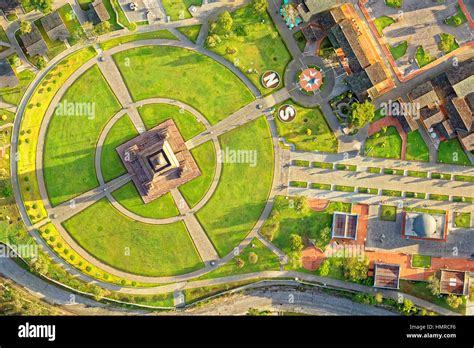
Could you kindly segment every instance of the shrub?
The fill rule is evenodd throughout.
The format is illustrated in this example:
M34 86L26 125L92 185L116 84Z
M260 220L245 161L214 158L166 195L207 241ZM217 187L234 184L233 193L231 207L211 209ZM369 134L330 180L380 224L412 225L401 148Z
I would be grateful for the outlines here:
M238 256L235 260L235 263L238 268L243 268L245 265L245 261L239 257Z
M49 239L49 240L51 243L55 242L56 238L53 236L52 235Z
M446 300L446 301L449 306L454 309L457 309L462 303L462 298L453 294L449 294Z
M303 242L301 236L300 236L296 234L291 234L289 237L290 247L292 251L301 251L303 248L304 247Z
M249 262L252 264L256 264L258 260L258 255L254 252L250 252L248 256Z
M330 261L331 260L327 259L323 261L319 268L319 275L324 276L328 276L330 272Z
M91 272L92 268L92 267L88 265L89 266L85 266L87 267L85 268L87 272Z

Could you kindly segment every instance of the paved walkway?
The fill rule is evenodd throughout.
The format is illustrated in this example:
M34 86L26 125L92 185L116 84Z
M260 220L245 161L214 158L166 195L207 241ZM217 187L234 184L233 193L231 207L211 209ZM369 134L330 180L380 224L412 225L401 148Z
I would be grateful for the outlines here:
M184 221L186 225L188 231L201 258L205 263L218 260L219 256L211 241L193 213L191 211L186 201L178 189L172 189L171 192L173 198L176 203L181 214L184 215Z
M0 109L3 109L11 112L16 113L17 109L17 107L16 106L5 102L0 100Z

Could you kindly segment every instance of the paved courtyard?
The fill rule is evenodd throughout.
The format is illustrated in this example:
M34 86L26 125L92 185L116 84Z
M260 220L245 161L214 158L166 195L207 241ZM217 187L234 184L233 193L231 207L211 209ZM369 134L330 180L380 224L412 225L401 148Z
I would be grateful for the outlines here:
M436 2L432 0L405 1L400 10L386 6L383 1L375 0L370 0L366 6L370 16L374 19L384 16L389 16L397 21L383 30L384 35L382 39L385 43L391 46L396 46L404 41L408 41L408 46L407 53L396 61L399 71L405 76L417 69L418 66L414 58L418 46L422 45L424 49L431 57L439 58L444 54L438 48L439 34L444 33L448 33L454 35L457 41L460 46L472 40L471 31L467 22L457 27L455 27L444 24L444 20L457 12L458 8L458 0L448 0L441 2Z
M371 206L368 225L369 226L365 244L367 249L381 249L392 252L411 254L418 254L449 258L470 258L474 251L474 240L473 236L474 232L472 229L450 229L447 235L446 242L402 238L401 232L403 219L400 208L395 222L380 220L380 212L381 208L378 206Z
M119 0L120 5L124 12L130 22L142 22L147 20L151 21L158 20L164 20L165 16L164 11L161 4L161 1L157 0ZM130 5L133 1L137 6L137 10L131 10Z

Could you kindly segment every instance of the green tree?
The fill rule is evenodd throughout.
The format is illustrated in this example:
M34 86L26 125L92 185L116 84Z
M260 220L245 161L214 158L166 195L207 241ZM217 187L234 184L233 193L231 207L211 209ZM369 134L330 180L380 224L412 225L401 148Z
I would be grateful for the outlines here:
M30 0L30 4L36 9L44 13L48 13L51 12L52 8L52 0Z
M367 258L361 261L355 257L345 258L343 262L344 277L350 281L359 282L367 279L368 275L367 276L369 263Z
M380 293L376 293L375 297L375 301L380 304L381 303L383 302L383 295Z
M253 0L252 3L252 7L256 13L262 14L266 11L267 7L267 1L265 0Z
M111 25L109 21L105 21L96 25L93 30L93 34L97 35L98 36L106 33L110 31L111 29Z
M20 33L24 34L26 33L30 33L32 29L32 27L31 22L25 21L26 20L21 20L20 23Z
M301 212L305 210L307 206L307 201L306 197L302 196L298 196L295 198L294 205L295 209L297 212Z
M43 69L46 67L47 63L44 57L40 56L37 61L37 62L36 66L37 64L38 69L42 70Z
M288 253L288 261L291 268L296 269L301 267L302 266L301 257L301 252L299 251L295 251Z
M219 15L217 20L216 23L216 31L225 33L229 33L232 29L233 24L233 20L229 12L228 11L224 11L223 13Z
M417 310L415 306L411 300L405 299L401 305L400 304L400 309L404 315L409 315L416 312Z
M428 283L427 288L431 291L432 295L437 296L439 295L440 291L440 280L433 274L427 278Z
M455 38L454 36L450 34L442 33L440 36L440 41L438 45L439 49L446 53L450 52L455 42Z
M133 22L128 25L128 29L131 31L136 31L137 27L137 24Z
M245 262L242 258L238 257L235 259L235 263L238 268L243 268L245 266Z
M289 237L290 247L292 251L301 251L303 248L304 247L302 239L300 235L296 234L291 234Z
M449 306L454 309L457 309L462 303L462 297L454 295L455 294L451 294L447 297L446 301Z
M330 272L330 261L329 259L325 259L320 266L318 272L319 270L319 275L324 276L328 276Z
M349 124L353 127L360 128L373 120L375 116L375 108L373 104L367 100L363 103L354 102L351 106L351 112L348 118Z
M248 256L249 262L252 264L256 264L258 261L258 255L254 252L250 252Z

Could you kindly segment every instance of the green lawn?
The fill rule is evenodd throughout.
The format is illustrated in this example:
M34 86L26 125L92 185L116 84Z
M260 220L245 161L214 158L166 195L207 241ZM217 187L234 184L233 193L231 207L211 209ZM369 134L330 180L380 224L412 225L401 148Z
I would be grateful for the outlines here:
M32 71L28 70L24 70L17 74L17 76L20 82L16 87L8 88L0 88L0 96L3 101L10 104L17 105L20 103L21 99L26 91L27 88L33 79L34 79L35 75Z
M406 41L404 41L399 44L395 46L389 46L389 49L394 60L397 60L405 55L408 47L408 42Z
M179 211L170 192L147 204L144 203L133 182L130 182L116 190L112 193L113 197L123 206L130 211L144 217L151 218L156 218L158 219L171 217L179 215Z
M186 49L166 46L156 46L131 49L114 55L115 60L128 86L134 100L141 100L156 97L164 97L179 100L192 106L201 112L213 125L255 99L247 88L232 72L213 60L205 56Z
M403 292L435 304L450 310L461 314L465 314L466 308L466 301L464 300L462 305L459 308L455 309L452 308L447 304L445 295L437 296L432 295L431 290L427 287L428 283L426 282L400 280L400 290Z
M10 43L10 42L6 33L2 26L0 26L0 41L2 41L6 43Z
M197 213L197 217L216 248L220 256L226 255L246 236L257 221L263 211L271 186L273 175L273 146L269 126L267 120L263 117L226 133L220 137L221 149L254 151L257 159L255 167L250 163L223 163L223 169L219 184L213 196L203 208Z
M188 10L191 5L199 6L202 4L202 0L163 0L162 3L166 13L166 15L170 16L172 21L183 19L191 18L192 17Z
M445 23L452 26L457 26L461 25L467 21L467 19L465 15L459 6L457 6L457 13L445 19Z
M455 212L455 218L454 225L457 227L466 228L470 228L471 226L471 213L463 213Z
M121 214L104 198L80 213L65 222L64 226L75 240L86 250L101 261L123 271L146 276L168 276L186 273L202 268L203 264L186 229L185 225L181 222L165 225L148 225L127 218Z
M377 28L378 33L381 37L385 36L383 34L383 29L387 27L396 22L396 20L391 17L384 15L380 17L379 17L374 20L375 27Z
M302 160L293 160L292 163L292 165L296 166L305 167L309 167L310 165L310 161Z
M428 174L427 172L419 171L407 171L407 176L414 177L416 177L427 178Z
M383 205L381 207L381 219L387 221L396 221L397 211L397 206Z
M430 200L443 201L448 201L449 199L449 195L434 194L430 194L429 197Z
M268 70L274 70L280 74L282 80L284 77L284 72L287 65L291 60L291 56L286 47L267 12L265 12L261 15L257 15L250 4L231 13L234 22L233 27L234 32L239 27L246 26L249 32L247 36L240 36L233 32L227 40L221 35L222 42L215 47L209 49L223 56L228 60L236 65L260 90L264 94L272 93L272 91L263 87L260 82L261 74ZM226 54L227 47L235 48L237 52L233 54Z
M102 148L101 159L101 167L104 180L107 182L121 175L126 173L126 169L115 148L138 135L138 133L128 115L124 115L114 124L107 135Z
M82 105L96 108L92 116L79 112L67 116L54 114L49 125L45 142L44 163L44 176L49 197L53 206L59 204L93 188L98 185L94 161L96 144L102 129L108 120L122 108L96 65L86 72L71 86L63 97L60 103L87 103Z
M334 189L335 191L346 192L353 192L355 191L355 187L351 186L337 185L335 185Z
M402 141L395 127L390 126L385 133L381 131L367 138L365 146L365 155L370 157L389 158L400 159L401 155L401 151ZM378 137L377 134L381 134Z
M293 35L294 38L297 43L298 47L300 48L301 52L303 52L306 46L307 41L302 31L300 30L296 32Z
M421 255L417 254L413 254L415 255L412 255L411 262L412 267L421 268L430 268L431 266L431 256Z
M425 51L422 46L418 46L417 50L416 51L415 58L419 67L421 68L427 65L433 61L435 60L435 58L430 56L428 52L425 52Z
M38 142L38 135L44 115L52 99L62 85L71 75L75 71L87 61L95 56L96 52L93 47L88 47L78 51L59 62L57 66L51 70L49 74L41 80L41 84L36 88L28 102L28 106L25 110L23 115L20 129L20 133L27 134L19 137L22 142L19 146L19 154L18 171L20 179L20 188L23 201L31 206L36 205L37 209L28 213L33 223L40 221L47 215L40 195L38 184L36 177L36 150ZM24 180L28 177L29 181Z
M305 188L309 185L308 184L307 182L297 181L290 181L289 184L290 187L303 188Z
M147 32L134 34L123 36L105 41L100 43L100 47L104 50L108 50L121 44L136 41L152 39L159 39L178 40L172 33L167 30L159 30L157 31Z
M177 106L168 104L148 104L139 108L139 112L147 129L150 129L163 122L172 118L184 139L186 141L192 138L205 130L205 126L200 122L196 118L193 114Z
M401 191L391 190L382 190L382 195L386 196L397 197L401 197L402 193Z
M441 142L438 149L438 157L437 161L441 163L455 164L464 165L471 165L471 164L458 139L451 139L453 140L445 141Z
M199 25L195 25L183 27L178 27L177 30L179 31L189 39L193 42L196 43L200 30L202 26L203 25L197 24Z
M208 141L191 150L192 155L199 167L202 175L179 187L179 189L189 206L194 207L203 197L209 189L214 177L216 168L216 152L212 142Z
M329 184L312 183L311 183L310 186L312 189L327 190L331 190L331 185Z
M403 0L385 0L385 4L390 7L396 8L400 8L402 6L403 2Z
M15 114L14 113L7 110L1 109L0 110L0 126L1 126L8 123L13 123L14 118ZM7 118L4 120L2 119L4 115Z
M474 176L464 175L455 175L454 178L454 180L468 182L474 182Z
M406 159L411 160L427 162L429 161L429 150L421 135L418 130L416 130L407 134L407 140Z
M440 41L438 45L439 50L447 54L453 51L458 48L459 48L459 44L458 44L454 35L449 34L445 33L441 33L439 36Z
M276 106L275 118L279 135L285 138L286 142L294 144L297 150L304 151L316 151L330 153L337 153L338 147L338 143L336 137L329 127L323 114L320 108L315 108L311 109L302 107L289 100ZM276 114L279 106L284 104L289 104L294 106L297 113L295 119L291 122L281 122ZM307 129L311 129L311 135L307 136Z
M69 45L74 45L78 42L80 38L86 39L86 35L72 8L70 4L67 4L58 9L58 13L65 24L71 35L68 39ZM74 38L74 32L78 36Z
M346 212L351 212L351 204L336 202L331 202L326 210L322 211L314 211L306 206L300 213L295 210L292 198L288 199L283 196L276 196L272 212L270 217L265 223L265 229L269 228L273 225L278 225L278 228L274 231L272 243L286 253L291 252L289 237L292 234L298 234L309 239L314 240L316 246L324 250L330 241L330 234L324 235L320 232L326 227L331 227L333 215L333 211Z
M261 242L255 237L251 242L238 256L245 262L244 266L240 268L236 265L235 258L226 263L226 264L203 276L199 277L199 279L210 279L224 277L233 275L257 272L261 271L278 270L280 269L280 261L278 257ZM258 255L258 261L253 265L249 260L249 253L252 252Z

